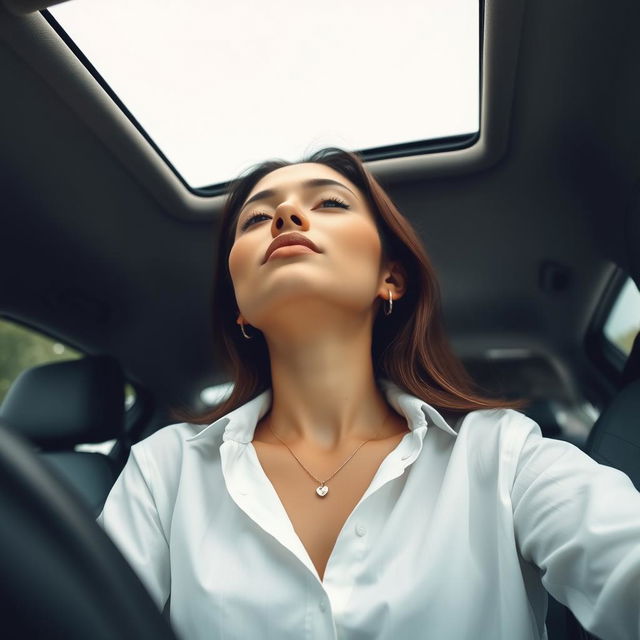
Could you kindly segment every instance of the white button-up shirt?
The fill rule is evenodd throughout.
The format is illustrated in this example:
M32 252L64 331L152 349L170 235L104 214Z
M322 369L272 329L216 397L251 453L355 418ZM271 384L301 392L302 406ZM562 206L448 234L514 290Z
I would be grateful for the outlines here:
M383 379L379 383L393 409L405 416L410 430L382 462L371 483L341 529L321 581L274 488L259 463L252 441L257 422L271 407L270 389L208 426L183 423L166 426L135 445L97 520L124 554L161 610L170 596L170 618L177 635L184 640L312 640L412 640L545 639L546 591L570 607L585 628L608 640L640 638L640 495L626 474L595 462L571 443L544 438L537 423L511 408L471 411L453 428L434 407Z

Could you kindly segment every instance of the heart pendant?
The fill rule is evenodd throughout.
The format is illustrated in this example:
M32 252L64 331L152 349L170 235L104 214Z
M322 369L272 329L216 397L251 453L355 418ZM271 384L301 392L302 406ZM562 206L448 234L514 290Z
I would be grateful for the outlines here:
M327 494L329 489L326 485L320 485L316 490L316 494L317 492L318 496L323 497Z

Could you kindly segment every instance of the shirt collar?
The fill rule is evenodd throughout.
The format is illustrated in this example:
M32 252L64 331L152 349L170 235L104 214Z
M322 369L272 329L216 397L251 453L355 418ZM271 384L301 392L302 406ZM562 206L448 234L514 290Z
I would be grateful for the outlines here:
M194 441L219 432L224 427L223 440L233 440L240 443L246 444L252 441L254 432L258 422L270 409L272 397L272 389L267 389L249 401L207 426L198 433L186 439L186 441ZM385 394L388 402L399 414L405 416L411 431L421 427L427 427L430 422L450 435L456 437L457 433L434 407L417 397L401 389L398 385L382 377L379 381L382 390Z

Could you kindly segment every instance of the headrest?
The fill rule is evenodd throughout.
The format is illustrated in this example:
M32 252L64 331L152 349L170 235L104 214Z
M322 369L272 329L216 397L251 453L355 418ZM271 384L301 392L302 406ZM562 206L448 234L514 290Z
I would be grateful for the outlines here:
M89 356L78 360L58 362L35 367L22 372L11 386L0 408L0 418L13 430L45 450L72 449L75 444L103 442L121 436L124 428L124 390L125 382L121 368L116 360L108 356Z

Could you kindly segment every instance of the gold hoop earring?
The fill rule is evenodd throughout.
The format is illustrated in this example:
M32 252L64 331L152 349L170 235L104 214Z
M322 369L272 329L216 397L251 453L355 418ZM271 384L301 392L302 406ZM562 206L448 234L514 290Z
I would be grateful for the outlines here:
M241 330L243 335L246 339L250 339L253 337L248 335L247 335L246 331L245 333L244 323L240 323Z
M389 297L389 306L387 311L386 302L385 300L384 307L384 312L387 316L391 314L392 312L393 300L392 296L392 292L388 289Z

